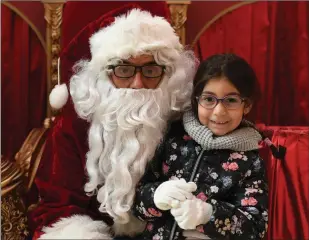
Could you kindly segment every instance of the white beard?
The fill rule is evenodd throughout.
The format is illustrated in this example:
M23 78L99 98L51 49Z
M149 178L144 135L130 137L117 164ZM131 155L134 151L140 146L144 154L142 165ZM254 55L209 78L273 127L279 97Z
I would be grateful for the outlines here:
M163 137L168 120L171 116L171 101L168 89L166 85L154 90L146 89L135 90L133 89L116 89L109 84L102 84L101 89L101 102L94 112L89 132L89 145L90 149L87 155L87 161L86 166L89 177L89 181L85 186L85 191L89 193L94 193L98 188L97 199L101 204L99 210L102 212L106 212L113 217L115 222L123 224L129 222L129 211L133 203L135 194L135 187L144 174L147 163L151 160L159 143Z

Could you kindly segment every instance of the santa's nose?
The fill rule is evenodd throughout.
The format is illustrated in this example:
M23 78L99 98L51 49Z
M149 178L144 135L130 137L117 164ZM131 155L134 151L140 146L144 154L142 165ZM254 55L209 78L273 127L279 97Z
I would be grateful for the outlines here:
M143 77L141 73L142 72L137 72L135 75L132 83L131 86L132 89L138 89L145 88L143 81Z

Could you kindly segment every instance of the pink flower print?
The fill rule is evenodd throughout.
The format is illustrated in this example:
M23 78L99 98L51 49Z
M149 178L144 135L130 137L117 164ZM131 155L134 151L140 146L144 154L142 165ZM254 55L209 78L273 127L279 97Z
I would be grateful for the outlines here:
M230 159L242 159L243 156L240 154L236 152L235 152L231 154L230 155Z
M249 201L248 202L248 198L245 198L241 200L241 205L243 206L247 206Z
M203 200L201 201L206 201L207 200L207 196L202 192L200 192L196 197L199 199Z
M163 173L166 174L167 174L167 173L169 170L169 166L165 163L163 163Z
M228 171L229 163L223 163L222 166L225 171Z
M203 225L201 225L196 228L198 232L204 233Z
M148 223L146 228L147 228L148 231L152 231L153 227L153 224L152 223Z
M248 206L248 205L252 206L256 205L258 201L254 198L252 197L248 198L246 198L241 200L241 205L244 206Z
M162 215L162 213L158 211L157 211L153 208L148 208L148 212L154 216L159 217L163 216Z
M237 163L235 162L233 162L229 164L229 170L235 171L236 170L239 168Z
M246 192L245 191L245 195L249 195L253 193L257 193L259 190L258 189L250 188L245 188Z
M232 170L230 171L235 171L239 168L237 163L235 162L231 162L233 163L223 163L222 166L225 171Z
M255 198L251 197L248 199L248 204L251 206L255 206L258 202Z
M188 135L184 135L183 138L185 141L192 140L192 139L193 138Z

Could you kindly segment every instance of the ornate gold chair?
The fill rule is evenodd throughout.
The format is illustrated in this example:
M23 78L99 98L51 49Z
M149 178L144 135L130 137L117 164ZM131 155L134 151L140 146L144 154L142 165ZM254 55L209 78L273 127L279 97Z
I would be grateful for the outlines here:
M47 117L42 128L33 129L29 134L18 152L15 156L15 161L1 157L1 186L2 190L1 195L1 219L2 223L1 228L1 239L10 240L25 240L29 235L27 227L27 211L31 208L35 207L39 197L35 190L34 179L44 150L46 137L49 129L52 123L52 118L51 116L55 114L48 104ZM48 49L47 56L47 67L48 71L47 78L48 93L58 81L58 69L57 62L60 52L60 38L63 7L65 0L61 1L46 0L41 2L43 2L45 9L45 19L47 22L46 44ZM185 44L185 31L184 24L186 20L187 7L190 1L168 1L167 4L171 13L171 22L179 36L182 43Z

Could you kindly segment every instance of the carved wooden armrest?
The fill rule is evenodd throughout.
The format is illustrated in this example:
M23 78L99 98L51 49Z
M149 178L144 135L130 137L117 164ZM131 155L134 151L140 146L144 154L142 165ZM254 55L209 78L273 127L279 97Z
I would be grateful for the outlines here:
M4 158L1 158L1 190L2 188L1 197L2 201L1 202L1 239L24 240L28 235L26 214L27 210L24 199L25 195L30 189L34 181L35 176L44 150L47 133L51 123L51 119L46 119L44 123L44 127L34 129L29 133L20 150L15 156L16 162L10 161Z
M27 226L26 212L26 208L22 197L24 191L23 184L23 175L22 171L18 168L15 162L10 161L7 159L1 158L1 209L1 238L6 240L11 239L21 240L25 239L28 235Z
M42 156L45 146L45 142L48 130L51 126L52 120L48 118L44 122L44 127L40 128L36 128L31 131L27 137L18 153L15 156L16 162L18 166L25 176L24 183L27 191L29 191L34 181L35 176Z

